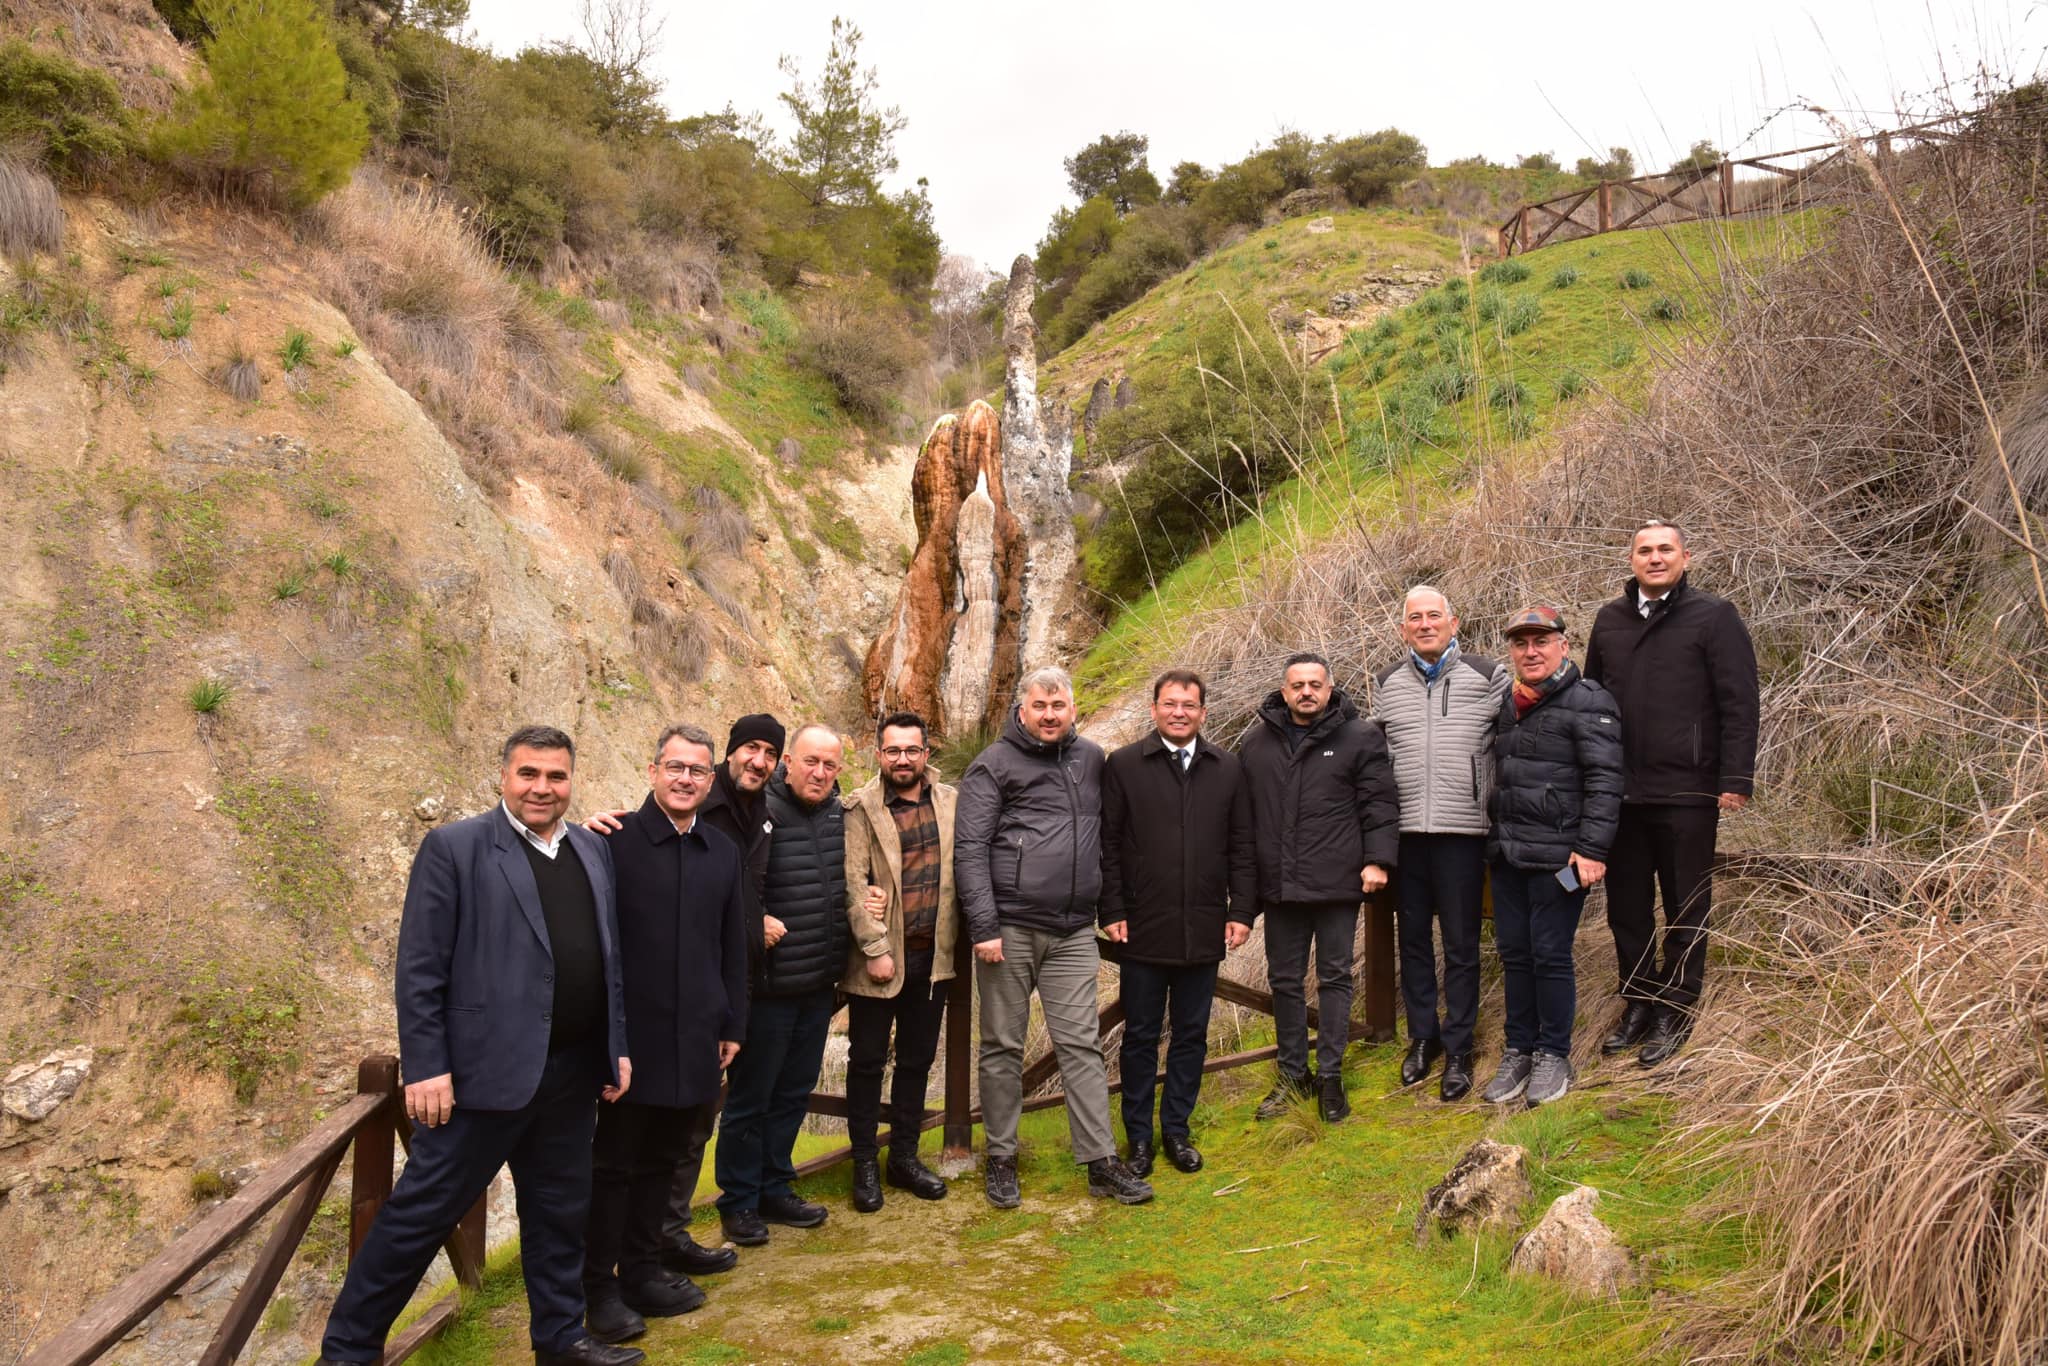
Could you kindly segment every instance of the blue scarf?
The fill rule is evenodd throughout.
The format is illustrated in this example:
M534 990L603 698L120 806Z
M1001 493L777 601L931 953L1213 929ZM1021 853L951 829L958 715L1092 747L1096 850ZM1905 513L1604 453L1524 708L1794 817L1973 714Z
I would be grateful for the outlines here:
M1454 636L1434 663L1426 661L1411 648L1411 662L1424 679L1426 686L1434 683L1453 651L1457 649L1457 641Z

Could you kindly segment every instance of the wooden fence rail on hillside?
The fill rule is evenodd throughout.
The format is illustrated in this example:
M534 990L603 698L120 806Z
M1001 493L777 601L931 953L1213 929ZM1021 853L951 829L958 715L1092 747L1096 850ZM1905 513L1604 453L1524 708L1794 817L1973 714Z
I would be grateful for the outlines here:
M236 1361L257 1328L345 1158L353 1157L348 1257L352 1260L393 1187L397 1146L410 1147L411 1125L404 1113L396 1058L380 1055L361 1060L356 1095L242 1188L23 1359L21 1366L80 1366L100 1358L281 1204L284 1208L200 1361L200 1366L223 1366ZM942 1126L947 1155L967 1156L981 1111L972 1105L972 958L963 939L946 1005L943 1107L926 1113L923 1128ZM1366 1019L1351 1023L1350 1037L1378 1042L1394 1038L1394 938L1391 899L1383 892L1366 903L1365 947L1360 969ZM486 1195L467 1213L444 1247L460 1286L473 1289L481 1283L486 1243ZM387 1344L383 1361L403 1362L454 1319L460 1295L443 1295ZM1064 1105L1064 1092L1039 1093L1058 1071L1051 1050L1024 1068L1025 1111ZM1219 976L1216 997L1265 1014L1273 1013L1271 994ZM1277 1048L1269 1046L1208 1059L1206 1074L1274 1058ZM845 1118L848 1106L844 1094L813 1092L809 1112ZM851 1158L850 1147L841 1147L799 1165L799 1175L814 1174ZM1120 995L1101 1008L1098 1027L1104 1037L1125 1019ZM1101 940L1102 957L1118 963L1123 946ZM1309 1005L1310 1026L1319 1026L1316 1009Z
M1962 135L1973 115L1960 115L1835 143L1826 143L1621 180L1603 180L1584 189L1518 207L1498 228L1498 248L1503 258L1558 241L1635 228L1769 212L1785 212L1831 202L1855 174L1851 148L1860 145L1882 166L1911 144L1950 141ZM1794 167L1776 164L1797 157L1816 158ZM1738 180L1741 170L1759 174Z

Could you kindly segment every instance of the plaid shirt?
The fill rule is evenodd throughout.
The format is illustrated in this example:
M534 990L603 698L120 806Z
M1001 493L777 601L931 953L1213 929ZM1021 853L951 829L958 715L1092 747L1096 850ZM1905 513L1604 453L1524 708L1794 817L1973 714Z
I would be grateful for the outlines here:
M933 949L940 890L940 834L929 780L925 781L915 798L907 798L892 789L886 799L897 830L901 848L904 942L906 950Z

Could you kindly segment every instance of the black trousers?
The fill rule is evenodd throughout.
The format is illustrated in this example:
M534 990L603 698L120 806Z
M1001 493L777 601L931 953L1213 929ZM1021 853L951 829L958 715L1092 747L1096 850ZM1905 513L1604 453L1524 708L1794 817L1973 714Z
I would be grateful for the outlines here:
M328 1319L321 1355L335 1362L379 1361L387 1334L448 1236L503 1166L509 1165L515 1186L532 1343L536 1350L564 1351L586 1336L581 1276L591 1179L593 1129L598 1093L608 1074L602 1042L549 1054L535 1097L518 1110L490 1111L457 1106L447 1124L415 1127L410 1158L351 1265Z
M1480 988L1480 937L1485 879L1485 836L1405 833L1400 836L1399 863L1394 879L1399 949L1400 985L1411 1041L1437 1039L1448 1054L1461 1055L1472 1052ZM1441 927L1443 1020L1439 1025L1435 927Z
M911 1156L915 1153L925 1111L929 1078L942 1028L946 993L932 984L933 950L908 950L898 968L903 977L899 993L889 998L850 996L847 1086L849 1144L855 1158L876 1158L884 1072L894 1031L895 1065L890 1087L890 1147Z
M1264 931L1270 989L1272 993L1278 1049L1278 1071L1293 1078L1306 1077L1308 1064L1308 1031L1305 980L1312 945L1316 960L1319 1024L1316 1047L1320 1076L1339 1077L1343 1056L1349 1042L1350 1011L1354 988L1354 959L1359 910L1358 902L1334 903L1284 903L1267 906Z
M628 1101L600 1106L593 1147L591 1203L585 1238L584 1293L591 1303L618 1296L620 1285L641 1286L663 1278L659 1262L665 1214L676 1165L688 1140L687 1111L679 1108L635 1104Z
M1622 995L1628 999L1690 1010L1697 1003L1703 984L1711 894L1711 875L1720 815L1717 806L1625 803L1608 865L1607 888L1608 917L1616 948ZM1661 962L1658 954L1656 894L1661 889L1665 926Z
M1167 1137L1189 1138L1190 1117L1200 1089L1218 964L1162 965L1127 960L1121 967L1121 990L1126 1016L1120 1053L1121 1107L1127 1141L1153 1140L1153 1108L1162 1028L1170 1024L1165 1083L1159 1099L1159 1128Z
M683 1135L673 1175L667 1213L662 1232L665 1245L679 1249L694 1241L690 1233L695 1193L700 1179L705 1152L713 1133L720 1107L718 1099L677 1111Z

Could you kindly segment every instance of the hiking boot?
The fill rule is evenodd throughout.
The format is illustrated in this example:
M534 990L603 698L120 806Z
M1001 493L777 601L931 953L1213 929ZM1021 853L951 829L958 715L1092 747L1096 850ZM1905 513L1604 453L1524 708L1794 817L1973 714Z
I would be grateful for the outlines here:
M1639 1045L1650 1031L1656 1015L1654 1007L1647 1001L1630 1000L1613 1031L1603 1041L1601 1047L1604 1055L1613 1056L1627 1051Z
M1291 1074L1283 1071L1278 1076L1275 1086L1260 1102L1255 1111L1255 1119L1264 1121L1276 1118L1288 1112L1303 1097L1312 1094L1309 1078L1305 1075Z
M1692 1025L1692 1017L1689 1011L1671 1007L1660 1007L1645 1039L1639 1057L1640 1066L1653 1069L1676 1054L1688 1039Z
M1469 1093L1473 1084L1472 1066L1473 1062L1472 1055L1468 1052L1460 1054L1447 1054L1440 1083L1440 1099L1445 1102L1456 1102Z
M1505 1104L1521 1098L1527 1090L1533 1061L1530 1054L1510 1048L1502 1056L1497 1072L1482 1092L1482 1099L1489 1104Z
M862 1157L853 1159L853 1173L851 1187L851 1203L856 1212L871 1213L881 1209L884 1202L879 1161L874 1157Z
M1349 1116L1351 1111L1341 1075L1323 1076L1320 1085L1320 1116L1327 1123L1340 1123Z
M984 1165L984 1184L986 1198L991 1205L1000 1209L1014 1209L1020 1205L1021 1199L1016 1160L1014 1156L1001 1157L988 1156Z
M1403 1087L1413 1086L1426 1078L1430 1073L1435 1063L1444 1054L1440 1039L1413 1039L1404 1057L1400 1071L1400 1079Z
M1568 1059L1551 1053L1540 1051L1534 1054L1526 1088L1526 1099L1529 1106L1533 1107L1559 1100L1567 1093L1575 1074Z
M918 1199L932 1201L945 1198L948 1188L945 1180L925 1166L914 1153L900 1154L892 1148L885 1167L885 1178L889 1186L910 1191Z
M1089 1195L1100 1197L1111 1197L1121 1204L1134 1205L1150 1201L1154 1195L1153 1189L1147 1182L1133 1174L1120 1158L1112 1156L1087 1163Z
M756 1210L734 1210L721 1212L722 1230L725 1240L739 1247L750 1247L764 1245L769 1242L769 1232L763 1219Z

